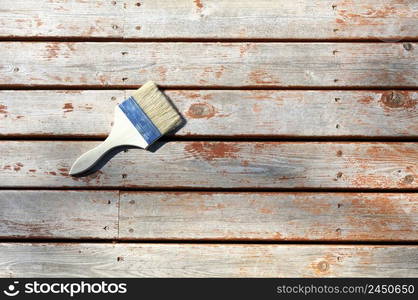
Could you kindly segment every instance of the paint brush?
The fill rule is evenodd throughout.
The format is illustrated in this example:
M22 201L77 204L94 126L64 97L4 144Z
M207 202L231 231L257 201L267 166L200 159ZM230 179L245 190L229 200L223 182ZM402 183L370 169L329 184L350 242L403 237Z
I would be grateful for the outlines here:
M109 135L105 141L82 155L75 161L70 170L70 175L78 175L86 172L94 166L104 155L115 147L124 146L130 146L139 147L145 149L166 133L178 126L182 122L182 118L178 112L164 95L153 82L149 81L133 93L133 95L116 106L113 126Z

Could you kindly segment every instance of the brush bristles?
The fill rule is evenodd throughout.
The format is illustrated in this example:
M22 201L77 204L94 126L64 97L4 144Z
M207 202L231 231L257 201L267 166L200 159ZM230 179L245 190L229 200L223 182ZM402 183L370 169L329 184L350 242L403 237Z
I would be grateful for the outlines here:
M162 135L173 129L181 123L181 118L178 112L171 104L162 92L158 88L154 82L148 81L150 82L145 83L142 87L133 93L133 97L144 112L158 129Z

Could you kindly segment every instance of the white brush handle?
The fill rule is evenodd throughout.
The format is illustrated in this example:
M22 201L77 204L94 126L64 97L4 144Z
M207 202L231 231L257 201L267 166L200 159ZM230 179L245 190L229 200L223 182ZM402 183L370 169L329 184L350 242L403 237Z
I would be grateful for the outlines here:
M72 175L76 175L82 173L86 171L92 167L108 152L116 146L110 140L110 135L106 140L94 148L86 152L79 157L74 163L71 168L70 173Z
M108 152L115 147L124 146L130 146L139 147L145 149L149 146L145 140L122 111L120 109L118 105L115 109L115 113L114 124L110 133L107 139L99 145L80 156L73 164L70 171L70 175L76 175L84 173L90 169Z

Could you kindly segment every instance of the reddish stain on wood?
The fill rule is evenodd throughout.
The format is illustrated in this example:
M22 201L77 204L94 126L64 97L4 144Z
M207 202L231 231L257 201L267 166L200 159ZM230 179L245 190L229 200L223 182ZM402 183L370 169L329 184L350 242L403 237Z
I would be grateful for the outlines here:
M83 75L79 77L79 79L81 83L85 83L86 85L87 81L87 78Z
M42 24L43 26L43 24L42 20L38 17L36 17L35 20L37 27L40 27Z
M7 106L5 105L0 104L0 113L5 114L7 113Z
M202 7L204 7L201 1L202 0L194 0L194 2L199 12L200 11L204 8Z
M201 99L208 100L213 99L213 95L209 94L205 94L203 95L199 93L195 92L183 91L178 91L179 94L189 99Z
M74 51L76 50L75 47L75 43L71 42L66 42L65 44L70 51Z
M59 168L58 171L60 171L60 175L65 176L69 176L69 170L66 168Z
M9 165L6 165L2 168L5 170L10 170L13 168Z
M206 67L203 69L202 76L204 77L208 77L208 76L213 74L217 79L220 79L222 76L225 70L225 67L223 66L219 66L221 67ZM200 80L201 85L207 82L204 80Z
M265 151L263 150L273 149L275 147L275 143L273 142L255 142L254 145L255 151L256 153L261 152Z
M201 97L201 94L197 93L186 93L186 97L190 99L196 99ZM184 93L182 92L181 92L182 94Z
M96 31L97 31L95 26L91 26L88 28L89 29L85 31L84 35L89 36L87 37L92 36L92 34Z
M52 171L50 172L45 172L45 174L50 175L56 176L58 174L56 172Z
M365 97L364 97L358 100L359 103L364 104L369 104L373 102L374 98L371 96L367 96Z
M93 109L93 105L89 104L83 104L85 105L80 105L79 108L87 110L92 110Z
M103 172L99 170L99 171L84 177L77 177L71 176L71 180L72 179L75 181L79 182L80 181L89 184L90 184L93 180L95 184L99 184L104 173ZM67 173L61 172L63 173L59 173L64 176L69 177L70 175ZM64 169L60 169L58 170L62 170ZM67 170L66 168L65 170Z
M251 72L250 71L249 78L252 83L263 84L276 84L281 83L277 80L276 80L267 72L263 70L256 70Z
M13 168L15 172L16 171L18 171L22 168L21 167L25 166L21 163L15 163Z
M223 74L224 70L225 72L225 68L226 67L222 66L218 69L220 70L215 71L215 77L218 79L220 79Z
M158 68L157 66L157 71L159 75L159 77L161 81L165 81L166 80L167 68L163 66L159 66Z
M358 187L367 187L371 186L383 188L393 186L393 183L394 184L392 179L388 177L379 176L375 176L371 174L357 174L352 178L351 182L353 186Z
M240 57L243 57L248 51L252 46L251 45L253 44L247 44L240 46L239 50L240 52Z
M64 113L71 112L73 111L73 107L72 103L65 103L63 107L64 111Z
M257 103L253 105L252 108L252 109L254 113L258 113L261 112L262 109L260 104Z
M405 212L401 206L396 203L398 202L382 194L377 199L373 199L365 197L360 197L353 199L347 208L354 212L350 213L351 217L347 217L349 225L354 227L352 228L364 228L363 232L360 233L356 231L352 232L345 236L346 239L361 240L361 239L370 237L370 232L384 232L388 233L401 230L409 233L414 227L414 223ZM355 217L360 211L362 215L374 216L372 215L379 215L380 217L371 222L367 218ZM393 216L400 216L400 215L404 216L401 218L393 218Z
M71 94L81 94L81 91L79 90L69 90L59 91L60 90L56 91L56 93Z
M100 75L97 77L101 84L103 85L107 85L107 77L104 75Z
M203 118L208 119L214 117L216 113L216 109L211 105L206 103L195 103L191 105L189 109L186 113L187 116L194 119L198 119Z
M36 173L36 169L29 169L28 171L31 173Z
M282 236L283 235L279 232L275 232L272 236L272 239L276 240L280 240L283 239Z
M395 16L399 14L398 10L395 6L391 5L386 5L380 8L377 8L373 6L366 5L362 7L366 10L360 13L352 13L350 9L339 9L338 12L339 18L336 19L336 23L344 25L365 25L363 26L372 25L383 25L384 23L378 19L389 18ZM355 6L352 0L347 0L342 2L339 6L349 8ZM400 5L405 3L399 2Z
M57 58L59 53L60 47L58 42L51 42L46 45L47 57L48 60L55 58Z
M328 211L332 208L332 204L330 203L317 203L315 200L307 198L301 197L295 197L294 201L293 202L298 209L308 212L311 215L317 215L319 216L324 214L324 211Z
M381 97L380 102L383 106L385 108L401 108L412 109L416 107L417 101L411 98L409 93L406 91L387 91L389 92L384 92Z
M272 214L273 210L272 212L272 209L266 208L261 208L260 211L260 213L265 214Z
M59 11L68 11L71 9L67 8L63 7L64 6L60 6L58 7L54 7L54 10Z
M202 158L206 160L210 161L221 158L234 158L238 157L239 150L234 144L219 142L212 143L204 142L193 142L186 145L185 150L192 155L197 158Z

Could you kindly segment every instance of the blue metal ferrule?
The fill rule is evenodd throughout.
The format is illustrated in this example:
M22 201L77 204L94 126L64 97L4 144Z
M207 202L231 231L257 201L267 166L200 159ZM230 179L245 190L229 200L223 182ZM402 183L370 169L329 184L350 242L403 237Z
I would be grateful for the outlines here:
M151 120L145 113L139 105L132 96L131 96L120 104L119 105L120 108L125 114L137 130L143 137L148 144L152 144L156 140L162 135L161 133Z

